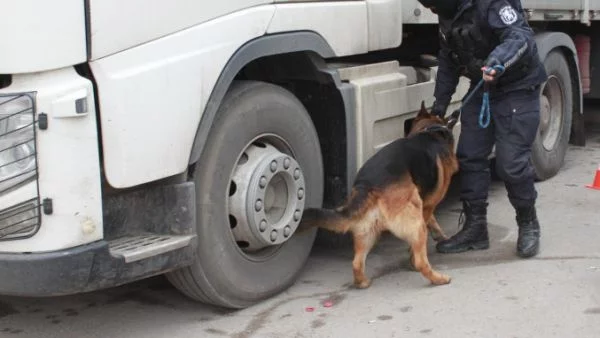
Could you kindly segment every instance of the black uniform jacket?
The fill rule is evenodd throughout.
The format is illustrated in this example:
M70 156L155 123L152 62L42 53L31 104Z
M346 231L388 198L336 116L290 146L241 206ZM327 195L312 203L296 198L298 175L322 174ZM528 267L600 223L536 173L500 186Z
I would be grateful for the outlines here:
M439 36L440 40L439 65L435 92L436 104L440 107L447 107L454 92L460 76L467 76L471 81L471 88L482 79L482 66L504 65L505 69L504 73L492 84L490 90L496 92L508 92L520 89L532 88L546 81L547 75L539 57L532 30L524 17L523 11L519 0L461 0L458 11L455 17L451 19L439 19Z

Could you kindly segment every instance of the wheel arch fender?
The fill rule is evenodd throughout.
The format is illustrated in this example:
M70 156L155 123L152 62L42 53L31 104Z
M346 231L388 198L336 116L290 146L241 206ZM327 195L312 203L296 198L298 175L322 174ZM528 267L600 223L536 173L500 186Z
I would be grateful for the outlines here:
M570 36L562 32L543 32L535 35L535 40L537 47L539 57L542 63L550 52L557 49L561 50L566 58L570 68L573 92L572 122L570 142L581 146L585 145L585 136L583 116L583 100L582 87L580 77L579 63L577 55L577 50L574 42Z
M223 69L212 91L205 108L193 142L192 150L190 155L189 164L193 164L199 160L207 139L217 111L221 103L223 98L237 75L246 65L253 61L263 57L287 53L298 52L314 52L322 58L327 58L334 57L335 53L331 47L323 37L316 33L311 31L301 31L299 32L290 32L263 36L249 41L238 49L229 60Z

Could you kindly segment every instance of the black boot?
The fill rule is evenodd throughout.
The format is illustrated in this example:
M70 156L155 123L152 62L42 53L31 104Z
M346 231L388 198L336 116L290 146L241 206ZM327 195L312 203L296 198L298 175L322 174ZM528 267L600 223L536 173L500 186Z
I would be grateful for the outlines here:
M457 253L472 250L483 250L489 248L489 241L487 227L487 202L482 200L477 201L463 201L463 211L467 217L464 225L460 231L449 239L438 243L436 247L437 251L441 253Z
M536 213L535 206L527 207L516 208L516 220L519 227L517 245L517 253L520 257L525 258L535 256L539 250L539 246L540 228Z

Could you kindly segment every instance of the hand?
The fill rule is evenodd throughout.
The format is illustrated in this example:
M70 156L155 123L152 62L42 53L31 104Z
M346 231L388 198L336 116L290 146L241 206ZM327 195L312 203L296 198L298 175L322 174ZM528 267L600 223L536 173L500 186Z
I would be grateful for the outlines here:
M484 81L488 82L492 82L496 80L495 75L497 74L496 70L490 67L485 67L485 66L481 68L481 69L483 73L483 77Z
M431 114L434 115L438 116L441 118L443 118L445 116L447 108L441 105L434 102L434 103L431 110Z

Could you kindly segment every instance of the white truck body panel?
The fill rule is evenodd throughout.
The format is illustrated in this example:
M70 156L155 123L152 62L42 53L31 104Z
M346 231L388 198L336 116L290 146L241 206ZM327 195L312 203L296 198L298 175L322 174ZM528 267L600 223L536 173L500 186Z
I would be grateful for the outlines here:
M404 0L367 0L368 26L368 47L370 51L396 47L400 45L402 41L403 25L402 15L398 15L404 11L402 7Z
M329 43L337 56L343 56L364 53L369 51L397 47L402 42L402 16L397 14L402 13L402 0L375 0L355 1L317 1L313 3L304 2L288 4L279 4L268 30L267 33L274 33L298 30L310 30L315 31L322 35ZM330 18L323 21L323 17ZM349 31L353 34L344 33Z
M177 174L184 171L188 163L192 145L204 106L223 68L233 53L247 41L264 34L275 9L271 4L237 12L108 57L90 62L99 88L100 121L102 125L105 173L110 184L118 188L128 187Z
M341 56L364 53L368 51L369 37L367 21L367 6L365 2L359 1L342 1L338 2L297 3L276 5L276 10L271 23L266 33L275 33L302 30L314 31L320 34L330 45L337 56ZM346 34L351 30L352 34Z
M92 49L91 59L95 60L117 52L125 50L185 29L224 15L240 10L272 2L272 0L237 0L215 1L181 0L130 0L126 1L118 0L90 0ZM243 30L247 28L233 24L233 28Z
M235 51L248 41L264 34L297 30L312 30L325 37L338 55L366 52L369 46L366 3L355 1L289 4L265 5L236 12L117 54L90 62L99 88L100 117L102 125L105 173L110 184L118 188L129 187L181 173L187 168L192 145L205 105L222 70ZM316 19L327 12L331 20ZM395 32L393 42L397 41L400 33ZM353 30L355 34L345 34L349 30Z
M403 11L401 12L402 18L403 23L408 24L420 24L430 23L438 24L438 19L437 15L433 14L430 10L421 5L417 0L402 0L402 7Z
M48 130L37 130L36 137L40 199L51 198L53 202L53 214L46 215L40 211L42 226L32 238L0 242L0 252L41 252L65 249L99 240L103 237L102 203L100 183L100 165L93 89L91 81L79 76L71 66L54 71L15 76L11 86L0 90L0 93L36 92L37 114L44 112L48 115ZM0 195L0 210L37 196L35 181L20 187L5 195ZM75 99L87 98L88 113L79 114L75 113Z
M341 79L354 86L356 93L356 107L355 116L357 153L356 158L356 167L360 168L367 160L383 147L404 135L405 122L415 117L419 110L423 100L428 108L433 104L437 67L429 70L425 69L418 70L412 67L401 67L396 60L380 63L356 66L342 66L338 69ZM450 111L459 107L461 98L468 93L469 81L462 76L449 106ZM460 131L460 122L453 128L453 134L458 138Z
M2 16L0 23L0 41L2 41L2 48L0 54L0 74L11 74L46 71L85 62L86 58L86 29L84 1L80 0L57 0L49 1L27 0L1 0L0 5L0 12Z

